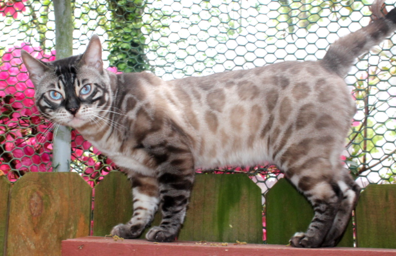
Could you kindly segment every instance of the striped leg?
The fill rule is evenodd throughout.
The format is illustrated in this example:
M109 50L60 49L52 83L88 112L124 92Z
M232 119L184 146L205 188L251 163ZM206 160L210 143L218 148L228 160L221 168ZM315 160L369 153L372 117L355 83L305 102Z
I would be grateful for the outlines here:
M333 175L326 175L326 173L334 173L329 162L324 159L319 159L315 164L305 167L299 174L295 172L290 178L293 184L305 195L312 205L314 210L314 216L306 232L305 233L299 232L294 235L290 240L290 244L295 247L302 247L313 248L321 246L334 221L336 215L342 198L342 193L338 185L333 180Z
M170 162L174 164L172 172L161 172L158 179L159 181L160 196L161 202L162 220L160 226L156 226L150 229L146 235L147 240L161 242L173 242L177 236L185 217L187 207L189 200L194 179L194 170L192 167L192 161L182 161L176 160Z
M351 217L352 210L354 209L357 203L359 195L361 189L355 182L349 174L345 170L345 174L342 181L339 181L338 184L341 190L342 194L342 200L331 228L323 242L322 247L332 247L336 246L341 239Z
M158 183L156 177L149 177L138 174L135 173L132 177L133 206L133 215L131 220L126 224L119 224L112 229L111 234L128 239L136 238L140 236L144 230L152 221L157 210L159 202Z
M313 248L320 247L327 233L330 229L336 215L338 209L338 205L340 200L339 193L333 190L332 185L326 182L322 182L315 185L311 190L303 192L304 194L313 206L314 210L314 216L306 232L304 233L299 232L294 235L290 240L290 244L295 247L300 247ZM326 193L322 193L321 191L327 191Z

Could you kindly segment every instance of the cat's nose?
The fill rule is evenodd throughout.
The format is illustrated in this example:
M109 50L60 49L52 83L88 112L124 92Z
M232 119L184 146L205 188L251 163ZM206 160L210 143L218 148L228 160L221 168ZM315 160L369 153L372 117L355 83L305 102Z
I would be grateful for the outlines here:
M65 108L69 111L74 117L78 111L80 107L80 103L75 99L73 98L70 100L66 101L66 103Z
M77 113L78 109L79 108L68 108L68 111L73 115L75 115Z

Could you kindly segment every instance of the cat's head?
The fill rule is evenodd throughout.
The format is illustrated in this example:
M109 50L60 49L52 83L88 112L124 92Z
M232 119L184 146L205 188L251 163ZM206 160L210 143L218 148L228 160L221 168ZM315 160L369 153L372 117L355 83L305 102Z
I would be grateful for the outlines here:
M101 42L97 36L93 36L84 54L50 62L43 62L34 58L28 52L22 51L22 58L26 67L29 72L30 78L35 86L35 100L38 108L42 115L55 123L72 127L78 128L90 123L93 124L97 118L110 108L111 95L110 72L103 69Z

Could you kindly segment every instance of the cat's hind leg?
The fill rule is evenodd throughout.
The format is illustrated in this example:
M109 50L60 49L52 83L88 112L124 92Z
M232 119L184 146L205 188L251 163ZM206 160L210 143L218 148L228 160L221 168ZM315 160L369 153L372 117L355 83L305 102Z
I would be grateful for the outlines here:
M352 215L352 211L355 207L357 203L359 195L361 189L352 178L345 169L345 173L341 181L337 182L341 190L343 196L340 205L333 223L330 230L326 236L322 245L322 247L332 247L336 246L341 239Z
M164 166L158 177L159 184L160 198L161 202L160 207L162 214L162 220L159 226L152 227L146 235L146 239L150 241L163 242L170 242L174 241L178 234L184 220L193 184L195 172L194 171L192 157L188 156L188 154L184 154L175 159L169 161L168 166Z
M151 177L142 175L138 173L134 173L131 179L132 184L133 202L133 215L131 219L128 223L124 224L119 224L114 227L111 232L111 235L116 235L123 238L129 239L138 238L142 233L145 229L153 220L156 212L158 208L159 200L159 195L158 182L156 177Z
M290 240L290 244L295 247L315 248L321 246L334 221L336 214L337 214L342 197L341 191L338 185L333 182L333 177L318 170L331 170L331 166L327 160L323 159L316 159L315 162L310 163L309 167L300 166L305 170L291 174L291 172L287 175L292 183L303 193L313 206L314 212L314 216L306 232L305 233L299 232L294 235Z

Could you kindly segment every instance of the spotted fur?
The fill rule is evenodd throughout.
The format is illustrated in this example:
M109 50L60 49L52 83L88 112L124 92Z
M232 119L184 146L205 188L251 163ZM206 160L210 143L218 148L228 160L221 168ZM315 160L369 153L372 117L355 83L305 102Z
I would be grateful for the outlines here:
M149 73L129 73L116 75L103 69L100 40L93 35L85 54L47 63L39 62L24 51L22 56L36 87L36 104L43 115L53 122L75 128L97 148L112 159L132 179L134 212L131 220L126 224L119 224L113 228L112 234L127 238L137 238L150 223L159 206L163 216L161 224L149 230L145 238L151 241L174 241L183 222L194 179L194 169L199 168L210 168L229 165L253 165L271 161L277 165L291 182L309 199L315 211L314 218L305 233L296 233L291 239L291 245L299 247L335 246L341 237L357 200L360 189L343 167L340 157L355 109L354 105L343 79L354 59L374 46L395 30L396 11L392 10L385 18L378 19L366 27L339 40L331 46L323 60L315 62L286 62L248 70L241 70L216 74L205 77L191 77L167 82Z

